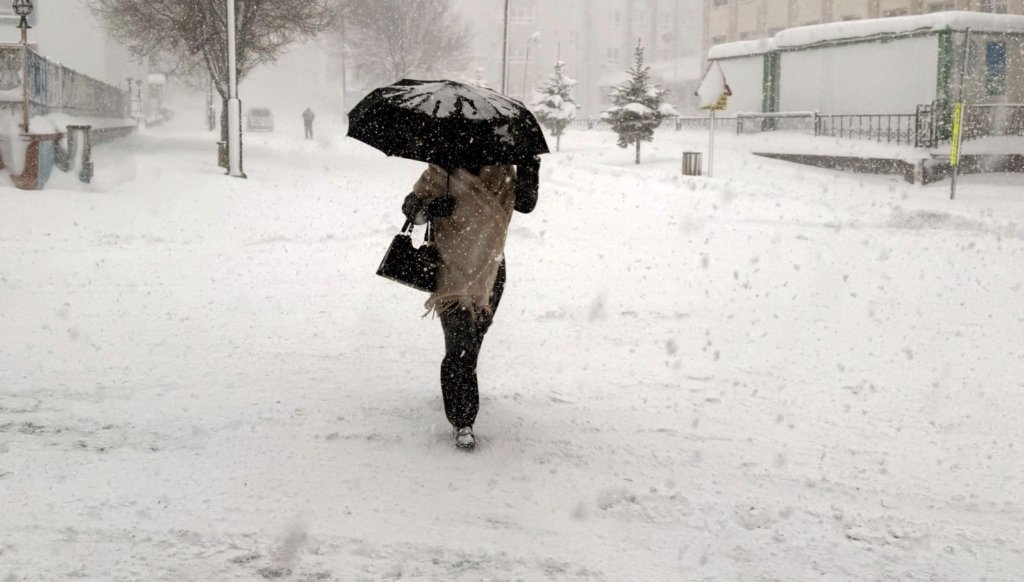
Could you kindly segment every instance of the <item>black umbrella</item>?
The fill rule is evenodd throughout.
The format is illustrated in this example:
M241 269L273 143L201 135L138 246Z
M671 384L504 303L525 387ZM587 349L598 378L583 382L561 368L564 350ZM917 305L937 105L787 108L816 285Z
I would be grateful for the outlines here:
M533 114L520 102L488 89L474 87L452 81L420 81L406 79L392 85L376 89L356 105L349 114L349 136L377 148L386 154L435 164L447 168L527 163L533 156L549 152L544 136Z

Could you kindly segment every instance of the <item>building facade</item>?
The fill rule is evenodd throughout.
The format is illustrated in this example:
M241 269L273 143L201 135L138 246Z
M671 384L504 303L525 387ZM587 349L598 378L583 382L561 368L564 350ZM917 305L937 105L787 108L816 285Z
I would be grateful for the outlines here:
M607 82L631 66L637 41L643 41L648 64L661 64L660 70L668 71L667 78L658 79L670 85L678 78L688 80L699 73L699 65L691 66L701 51L702 0L510 0L508 95L529 102L534 88L553 71L556 60L566 61L568 74L579 82L575 93L581 117L596 116L609 106ZM473 81L479 78L495 89L501 89L504 0L465 0L458 4L474 32L473 55L465 73L466 80ZM670 101L685 97L678 92L669 97Z
M704 51L714 45L729 42L767 38L786 28L823 23L898 16L915 15L955 10L1010 14L1024 14L1024 0L704 0Z

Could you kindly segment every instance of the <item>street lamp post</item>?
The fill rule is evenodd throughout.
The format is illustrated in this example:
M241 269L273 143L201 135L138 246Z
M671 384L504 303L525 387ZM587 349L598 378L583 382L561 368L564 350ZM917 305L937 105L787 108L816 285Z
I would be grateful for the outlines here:
M28 134L30 121L29 83L28 76L28 58L27 31L30 27L28 23L27 17L32 13L33 7L31 0L14 0L12 6L16 15L20 16L20 21L18 26L21 30L22 60L23 116L21 125L23 133Z
M143 114L143 109L142 90L143 80L140 78L135 80L136 86L136 97L134 103L135 104L134 109L137 128L138 129L142 126Z
M227 28L229 92L228 109L228 174L233 177L245 177L242 168L241 135L241 106L237 91L236 56L236 29L235 0L226 0L227 6Z
M528 70L530 50L531 45L536 44L538 41L541 33L538 31L530 35L527 41L525 54L523 84L523 102L526 103L528 90L527 86Z
M133 117L133 109L132 105L133 97L133 77L128 76L130 77L126 77L127 85L127 114L128 118Z
M503 36L502 80L501 93L508 96L508 78L509 42L510 8L510 0L505 0L504 9Z

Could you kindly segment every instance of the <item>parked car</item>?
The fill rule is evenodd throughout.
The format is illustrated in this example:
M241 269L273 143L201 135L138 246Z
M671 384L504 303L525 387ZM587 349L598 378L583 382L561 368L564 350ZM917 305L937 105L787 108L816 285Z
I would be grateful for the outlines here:
M273 116L271 112L268 108L252 108L248 110L247 119L247 131L273 131Z

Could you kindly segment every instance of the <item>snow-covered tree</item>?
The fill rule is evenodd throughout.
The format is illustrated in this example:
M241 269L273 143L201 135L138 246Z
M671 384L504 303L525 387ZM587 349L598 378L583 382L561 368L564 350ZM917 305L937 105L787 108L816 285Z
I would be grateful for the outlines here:
M627 72L631 78L624 84L614 88L610 96L614 106L603 113L602 117L608 121L619 137L618 145L623 148L635 144L636 152L636 164L640 163L641 142L653 140L654 131L666 118L678 115L674 107L664 101L667 90L650 81L650 68L644 65L644 48L640 41L635 51L634 65Z
M145 57L161 71L204 89L211 79L225 104L222 110L222 140L227 140L226 118L228 91L227 24L225 0L89 0L88 4L104 25L107 32L138 56ZM331 27L338 9L334 0L235 0L236 16L236 73L239 81L256 66L273 61L293 42L312 38Z
M486 89L493 89L489 83L484 77L483 72L484 71L483 67L477 67L475 71L475 77L466 79L466 84L476 87Z
M556 138L556 151L560 151L560 140L565 130L576 116L577 104L571 93L572 88L578 82L565 74L566 64L560 60L555 63L554 73L541 83L535 91L540 95L532 104L532 109L540 123L546 127Z

